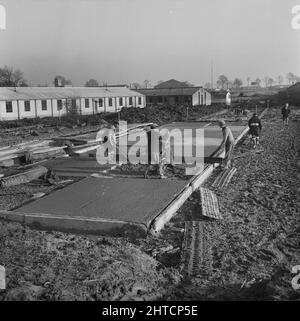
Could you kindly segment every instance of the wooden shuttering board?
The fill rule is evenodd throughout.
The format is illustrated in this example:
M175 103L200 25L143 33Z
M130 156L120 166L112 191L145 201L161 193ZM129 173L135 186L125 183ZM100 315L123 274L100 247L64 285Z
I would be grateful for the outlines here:
M222 215L220 213L218 204L218 200L216 196L213 192L208 189L204 188L200 188L201 208L201 214L208 217L216 219L223 219Z

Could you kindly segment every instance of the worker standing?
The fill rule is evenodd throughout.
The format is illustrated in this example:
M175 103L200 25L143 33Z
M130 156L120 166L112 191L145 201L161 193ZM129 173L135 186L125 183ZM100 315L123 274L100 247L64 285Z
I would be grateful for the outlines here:
M115 161L116 153L116 144L117 146L116 139L116 127L112 124L108 126L109 132L108 130L107 141L109 147L108 150L108 158L110 163L112 163Z
M249 119L248 123L249 129L249 133L253 142L253 147L256 148L259 143L259 138L260 132L262 128L261 121L258 116L257 113L254 113L252 117Z
M228 88L225 100L226 101L226 105L228 109L228 111L231 105L231 94Z
M107 125L104 125L106 126L98 131L97 135L96 140L100 142L102 142L101 143L97 149L96 156L98 163L102 165L107 163L111 164L115 164L116 162L116 150L117 146L116 139L115 126L111 124Z
M148 155L148 164L145 172L144 175L145 178L148 178L148 174L149 170L153 167L153 164L157 169L157 171L161 179L166 178L164 174L165 163L166 159L168 144L167 146L168 138L166 135L162 137L157 129L154 129L158 126L154 124L149 126L149 130L147 132Z
M231 130L226 124L224 120L217 120L218 124L222 130L223 138L219 148L220 150L224 148L225 146L225 155L222 166L225 169L231 167L233 154L234 144L235 141Z
M289 126L288 125L288 123L290 111L289 105L287 102L284 107L283 107L281 111L282 113L283 121L283 125Z

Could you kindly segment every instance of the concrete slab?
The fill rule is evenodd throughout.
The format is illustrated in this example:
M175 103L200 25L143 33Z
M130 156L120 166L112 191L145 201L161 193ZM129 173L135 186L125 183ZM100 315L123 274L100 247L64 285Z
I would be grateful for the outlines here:
M61 190L58 190L38 200L34 201L19 208L13 211L16 213L30 214L37 215L42 212L43 216L70 217L92 219L99 220L100 218L103 222L130 223L141 226L145 229L148 229L152 221L187 185L187 181L167 179L166 180L154 179L149 179L115 178L110 180L101 178L88 177Z
M171 148L175 148L179 146L184 146L183 148L188 148L192 147L192 155L196 155L196 129L204 128L204 153L203 157L209 157L216 151L222 140L222 133L219 127L209 123L203 122L174 122L159 127L158 129L162 129L166 128L171 131L176 130L173 134L174 143L171 144ZM229 125L232 131L235 138L239 136L245 127L240 125ZM129 137L127 142L128 150L137 142L131 141L132 137ZM95 156L96 152L95 150L82 154L82 156ZM182 161L181 157L175 157L175 162L179 163L183 162ZM190 129L192 132L185 132L185 140L183 140L183 133L185 129ZM189 163L193 163L191 162L192 157L188 157L184 160ZM138 133L139 129L134 132ZM182 150L182 155L184 154L183 149Z
M193 151L193 155L195 155L196 137L196 129L204 128L204 157L209 157L216 151L220 144L222 140L222 132L220 127L213 125L209 123L201 122L175 122L170 124L159 127L162 128L166 128L170 130L177 129L179 130L177 135L174 135L174 146L179 145L177 146L183 145L183 132L186 128L192 130L189 138L187 142L185 142L184 146L188 146L192 145ZM245 127L241 126L234 125L230 127L234 137L237 138L241 134ZM184 134L187 135L187 133Z

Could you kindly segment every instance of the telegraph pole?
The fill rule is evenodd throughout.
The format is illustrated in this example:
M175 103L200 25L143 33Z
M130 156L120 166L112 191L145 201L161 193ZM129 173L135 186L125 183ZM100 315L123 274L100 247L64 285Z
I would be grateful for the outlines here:
M213 89L213 61L211 58L211 89Z

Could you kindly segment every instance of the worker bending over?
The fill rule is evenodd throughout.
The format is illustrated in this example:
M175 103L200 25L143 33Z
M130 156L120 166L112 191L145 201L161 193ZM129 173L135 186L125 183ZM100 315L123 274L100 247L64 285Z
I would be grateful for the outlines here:
M235 141L232 132L230 128L226 126L226 124L224 120L217 120L218 124L222 130L223 138L223 139L219 148L220 150L224 148L225 146L225 155L222 166L221 167L225 169L231 167L232 163L233 152L234 144Z
M261 121L256 113L254 113L252 117L249 119L248 123L249 129L249 133L253 142L253 147L256 148L259 143L259 138L260 132L262 128Z

